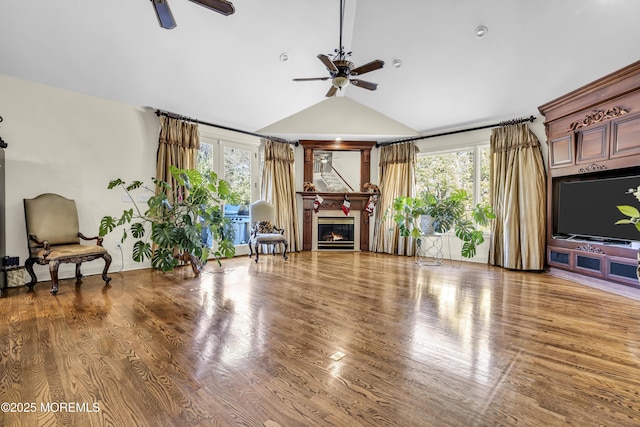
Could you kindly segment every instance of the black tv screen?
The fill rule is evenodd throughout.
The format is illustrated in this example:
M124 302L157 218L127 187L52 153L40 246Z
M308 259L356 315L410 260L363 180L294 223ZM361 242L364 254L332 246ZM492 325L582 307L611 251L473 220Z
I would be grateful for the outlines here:
M557 222L557 233L561 235L586 237L598 239L632 241L640 241L640 233L633 224L615 225L616 220L628 218L617 210L617 205L630 205L640 209L640 203L633 194L627 194L630 189L636 189L640 184L640 175L559 183Z

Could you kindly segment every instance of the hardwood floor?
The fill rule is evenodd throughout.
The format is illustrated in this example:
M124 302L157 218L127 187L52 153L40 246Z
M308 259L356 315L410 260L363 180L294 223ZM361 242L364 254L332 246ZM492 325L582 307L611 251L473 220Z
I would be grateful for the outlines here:
M112 274L111 288L104 288L100 275L87 277L77 289L74 280L62 280L58 296L49 295L50 283L40 283L32 294L26 288L10 289L0 301L0 402L7 402L0 413L0 425L7 426L282 426L471 426L524 425L528 426L585 425L640 426L640 302L544 274L514 272L477 264L455 262L438 267L419 267L409 258L367 253L321 253L301 252L284 261L281 257L262 256L258 265L246 256L224 261L222 268L212 263L200 278L193 278L190 267L168 274L145 270Z

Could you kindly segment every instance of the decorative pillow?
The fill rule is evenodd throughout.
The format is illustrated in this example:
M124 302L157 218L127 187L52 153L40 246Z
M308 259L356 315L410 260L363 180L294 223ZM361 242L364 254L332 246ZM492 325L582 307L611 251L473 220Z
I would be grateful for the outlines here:
M259 221L257 224L257 233L262 234L266 234L273 233L274 231L274 227L271 222L272 221Z

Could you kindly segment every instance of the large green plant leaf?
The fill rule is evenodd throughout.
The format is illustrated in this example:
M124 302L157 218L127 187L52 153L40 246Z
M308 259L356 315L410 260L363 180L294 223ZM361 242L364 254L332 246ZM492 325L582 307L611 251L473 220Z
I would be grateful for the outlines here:
M137 189L143 186L145 184L141 181L136 180L129 184L126 188L127 192Z
M178 260L173 256L173 252L171 249L161 248L157 248L153 253L151 260L153 267L161 271L166 272L172 271L178 264Z
M120 226L130 222L132 220L133 214L133 208L132 208L128 210L124 210L122 215L118 221L117 225Z
M125 182L118 178L109 182L108 187L108 189L112 189L116 187L125 184L123 183Z
M101 219L99 227L99 236L103 237L104 236L113 230L116 226L116 220L114 217L110 216L106 216Z
M144 226L141 222L138 222L131 224L130 229L132 234L134 238L140 238L144 237L145 231Z
M461 250L461 254L463 257L470 258L474 257L476 254L476 246L473 242L469 241L465 241L467 242L464 242Z
M177 240L176 237L176 228L174 224L170 223L152 223L151 236L152 240L159 246L163 248L171 248L176 247Z
M134 261L138 262L142 262L146 259L151 258L152 252L150 243L144 242L139 240L134 243L132 251L132 257Z
M618 208L618 210L623 214L632 218L635 218L640 217L640 211L636 208L632 206L626 205L620 205L616 207Z

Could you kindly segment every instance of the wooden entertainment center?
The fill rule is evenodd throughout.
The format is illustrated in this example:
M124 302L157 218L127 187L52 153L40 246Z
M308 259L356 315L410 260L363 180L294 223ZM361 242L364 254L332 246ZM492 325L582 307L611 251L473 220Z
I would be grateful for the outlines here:
M539 107L539 111L545 116L545 125L549 150L549 160L547 180L547 261L549 266L580 274L640 288L636 270L638 266L638 249L629 245L604 244L588 240L576 241L559 238L555 233L557 229L559 185L563 182L615 177L621 175L640 175L640 61L632 64ZM633 196L629 196L629 204L638 203Z

